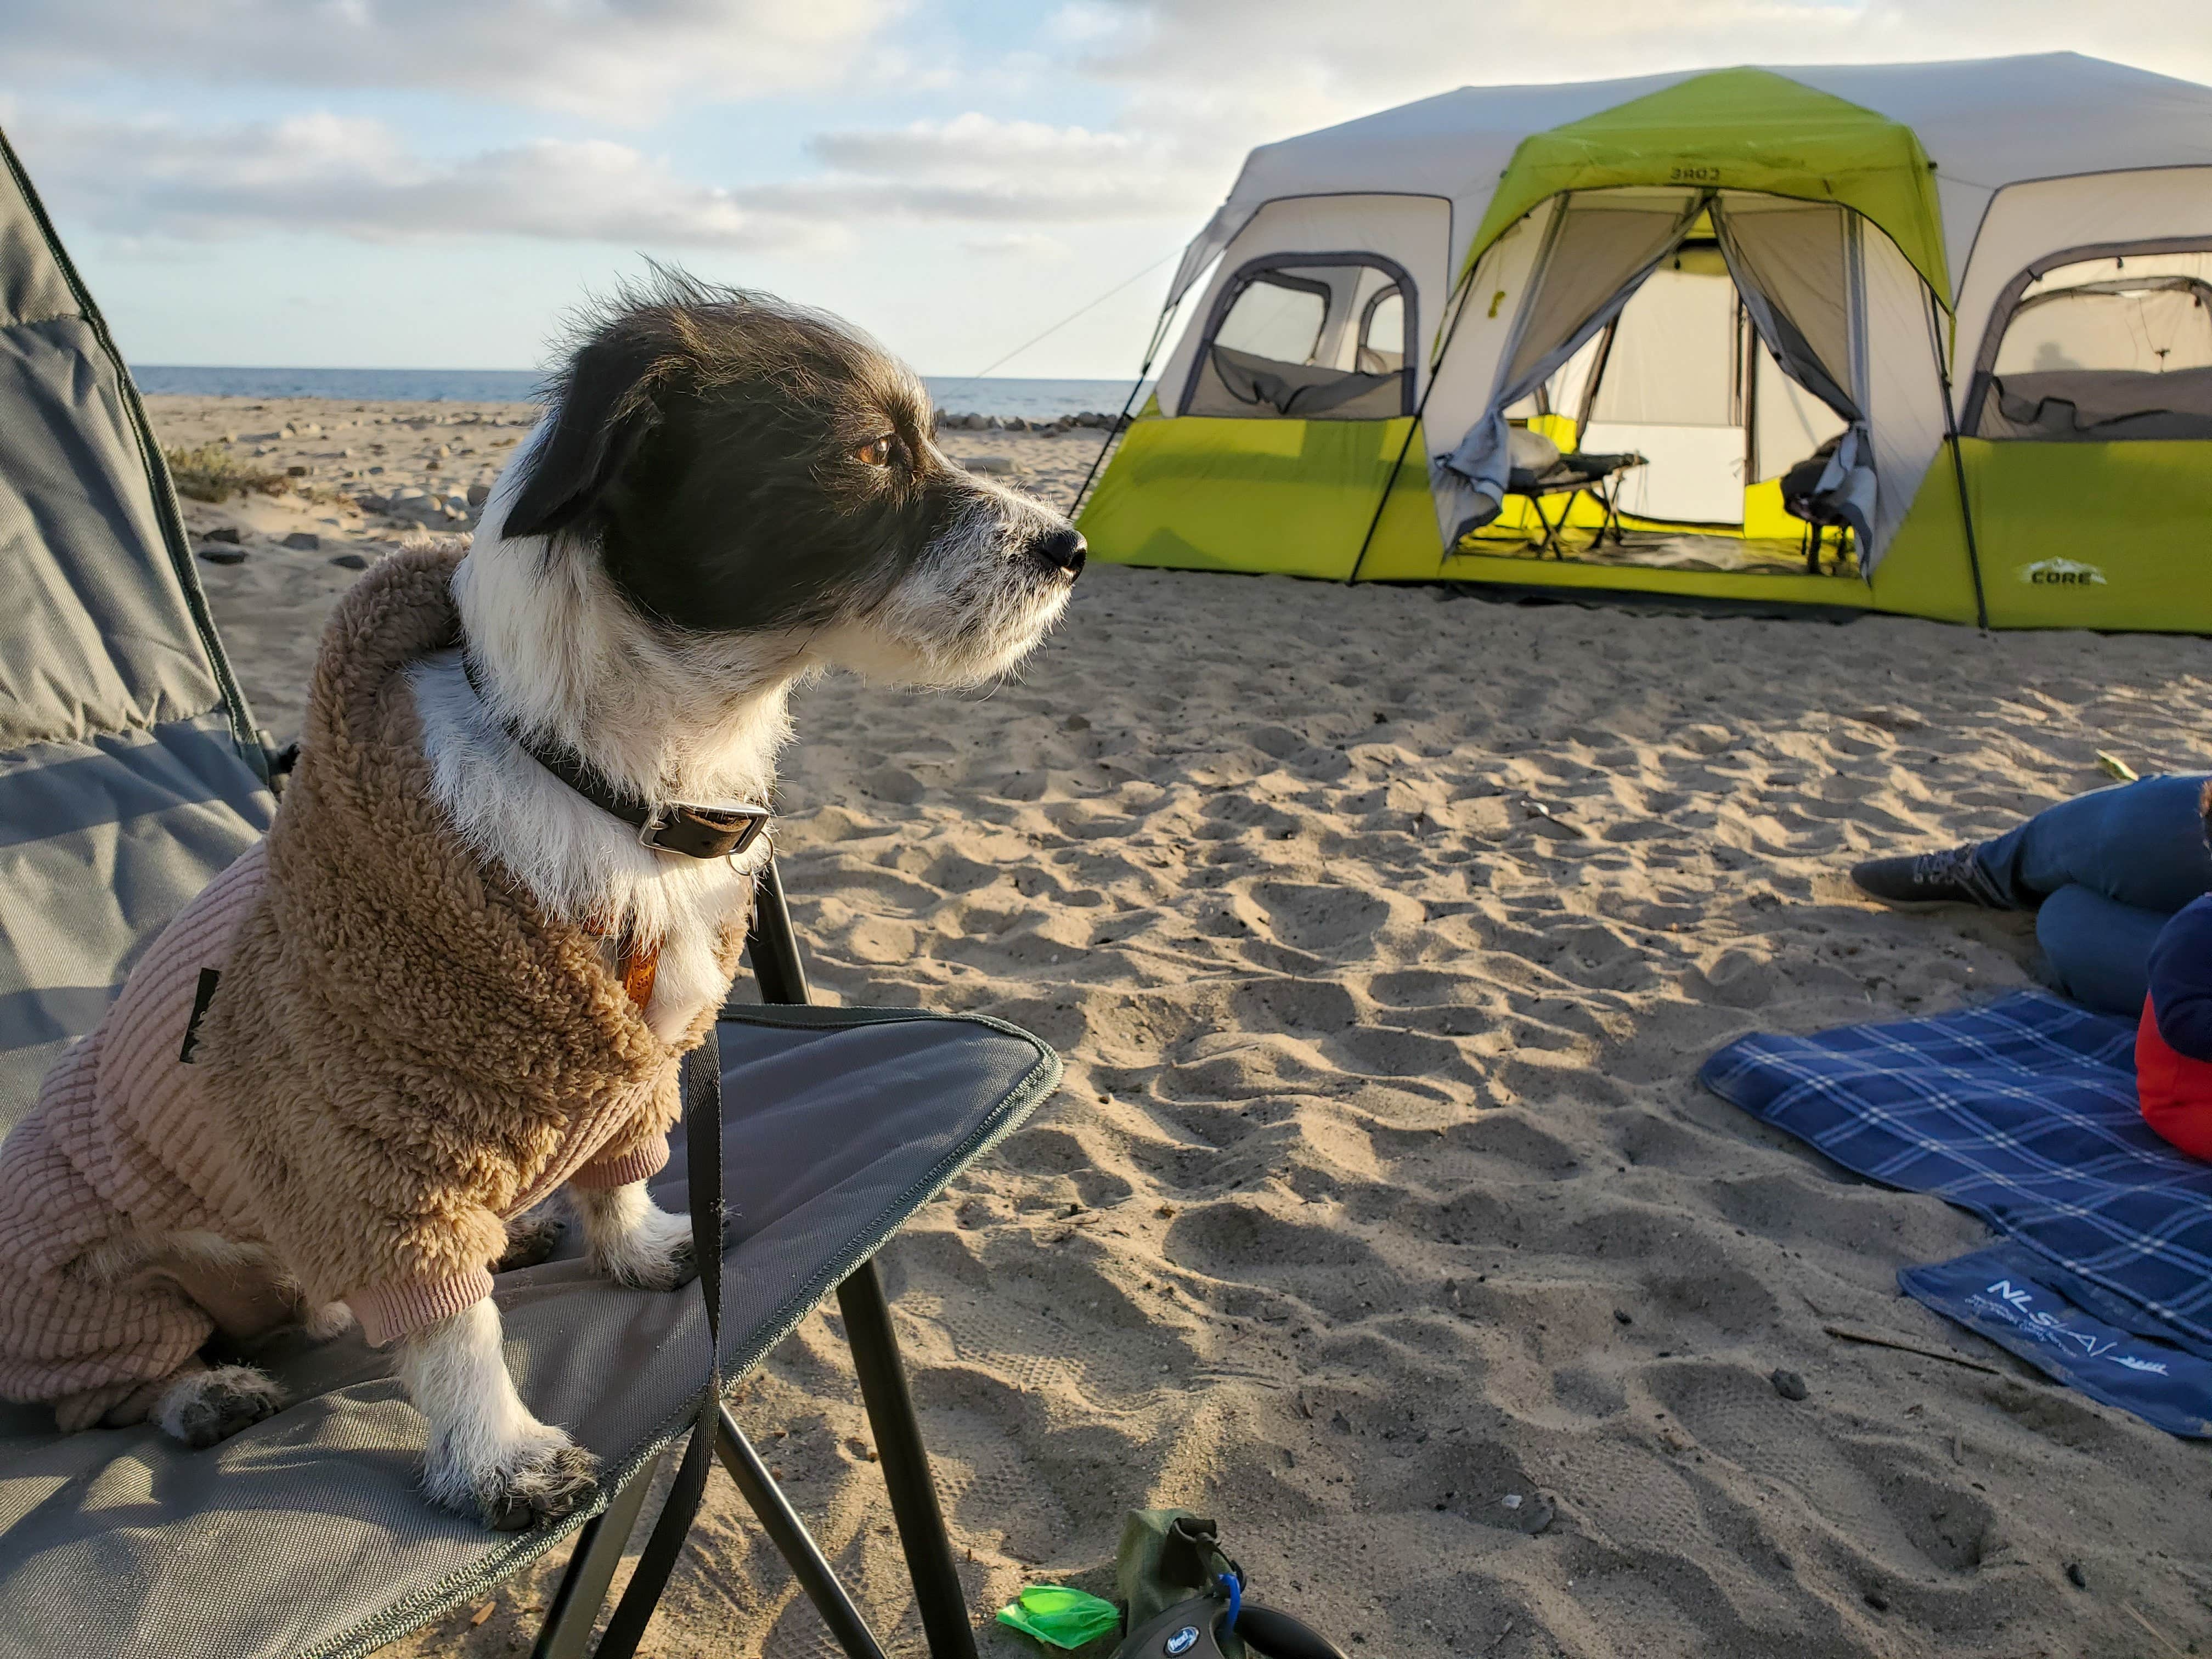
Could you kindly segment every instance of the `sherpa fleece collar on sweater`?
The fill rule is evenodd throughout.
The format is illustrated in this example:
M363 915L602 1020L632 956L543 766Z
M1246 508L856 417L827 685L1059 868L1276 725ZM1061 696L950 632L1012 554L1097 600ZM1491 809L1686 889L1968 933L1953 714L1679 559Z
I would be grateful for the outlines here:
M640 1017L590 934L542 911L517 879L467 848L435 800L406 669L424 656L461 642L451 586L462 544L403 552L377 566L342 599L324 635L295 768L268 839L269 884L240 930L201 1036L210 1107L227 1115L262 1227L312 1299L363 1303L362 1292L400 1283L418 1313L489 1287L483 1271L504 1249L504 1220L582 1166L662 1137L678 1115L677 1060L705 1035L712 1005L674 1044L662 1042ZM724 972L735 971L743 919L723 942Z

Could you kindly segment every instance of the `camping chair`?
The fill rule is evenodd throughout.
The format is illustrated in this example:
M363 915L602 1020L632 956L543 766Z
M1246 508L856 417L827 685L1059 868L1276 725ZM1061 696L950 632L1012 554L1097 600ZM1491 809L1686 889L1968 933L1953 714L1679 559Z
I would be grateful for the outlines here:
M1587 494L1599 505L1602 519L1591 547L1601 547L1609 531L1617 547L1626 543L1617 505L1620 484L1627 471L1649 463L1638 453L1592 453L1562 452L1543 467L1513 466L1509 471L1507 495L1526 497L1543 531L1539 551L1564 560L1565 556L1559 534L1565 527L1576 498ZM1547 516L1542 504L1545 498L1563 495L1568 499L1556 523Z
M0 1406L0 1656L78 1652L164 1659L351 1659L441 1616L573 1536L575 1543L536 1645L541 1659L580 1656L665 1451L701 1416L708 1352L701 1294L629 1291L586 1273L571 1237L552 1261L499 1278L507 1355L522 1396L605 1461L597 1512L506 1535L430 1506L415 1485L426 1432L382 1357L349 1337L317 1345L294 1333L254 1348L296 1403L210 1450L190 1451L150 1426L60 1436L46 1410ZM168 477L130 379L3 138L0 146L0 1131L23 1115L53 1057L97 1020L137 953L172 913L267 828L274 806L266 753L211 626ZM904 1221L1032 1110L1058 1079L1058 1058L1031 1036L990 1019L813 1006L775 869L763 880L748 955L763 1002L730 1006L720 1023L723 1165L737 1225L722 1261L721 1375L734 1384L835 1290L933 1656L973 1659L974 1638L873 1257ZM723 1404L714 1449L845 1653L878 1659L877 1639ZM684 1207L681 1154L654 1183L665 1206Z
M1813 455L1792 465L1780 476L1780 493L1784 511L1803 522L1799 550L1806 561L1807 574L1820 574L1820 557L1826 531L1836 531L1836 555L1838 567L1850 545L1852 529L1833 495L1821 488L1842 441L1840 434L1823 444Z

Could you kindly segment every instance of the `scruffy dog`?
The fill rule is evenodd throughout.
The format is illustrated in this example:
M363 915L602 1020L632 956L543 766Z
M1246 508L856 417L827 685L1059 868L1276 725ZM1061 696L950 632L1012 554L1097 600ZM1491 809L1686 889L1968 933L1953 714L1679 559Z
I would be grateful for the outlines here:
M411 550L376 567L342 602L324 639L296 768L269 836L216 878L150 948L103 1024L64 1057L0 1159L0 1396L52 1402L64 1430L155 1420L188 1444L213 1444L283 1403L265 1374L199 1356L215 1332L250 1337L289 1319L398 1344L398 1370L432 1428L425 1485L435 1500L511 1529L568 1513L592 1495L595 1460L524 1407L505 1368L489 1269L544 1253L544 1229L514 1218L563 1188L599 1269L624 1284L668 1290L691 1276L690 1228L647 1196L678 1109L677 1060L702 1037L730 984L765 842L757 842L793 684L826 665L933 687L979 683L1013 665L1059 618L1085 549L1063 519L957 469L932 444L927 398L913 375L841 322L765 297L665 275L585 320L546 417L500 478L472 544Z

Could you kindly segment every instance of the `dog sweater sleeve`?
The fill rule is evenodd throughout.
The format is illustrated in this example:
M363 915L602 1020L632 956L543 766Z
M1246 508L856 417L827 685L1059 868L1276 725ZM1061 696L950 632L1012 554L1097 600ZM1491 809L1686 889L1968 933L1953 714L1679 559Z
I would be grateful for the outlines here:
M649 1179L666 1165L671 1154L667 1134L657 1133L624 1146L607 1148L569 1177L571 1184L586 1189L609 1189Z
M488 1269L479 1267L438 1279L401 1279L385 1282L361 1291L349 1292L343 1299L359 1321L365 1341L380 1347L471 1308L492 1292L493 1279Z

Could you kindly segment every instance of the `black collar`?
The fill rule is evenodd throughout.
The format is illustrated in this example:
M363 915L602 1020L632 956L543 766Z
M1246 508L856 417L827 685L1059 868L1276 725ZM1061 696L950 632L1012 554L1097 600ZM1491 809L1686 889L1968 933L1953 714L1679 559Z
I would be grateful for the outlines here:
M731 809L706 807L681 803L651 804L630 796L570 748L531 740L503 720L502 729L528 755L579 795L609 814L638 829L641 845L700 860L735 856L747 850L768 826L772 813L767 806L744 805ZM476 665L465 647L461 661L468 683L489 710L489 700Z

